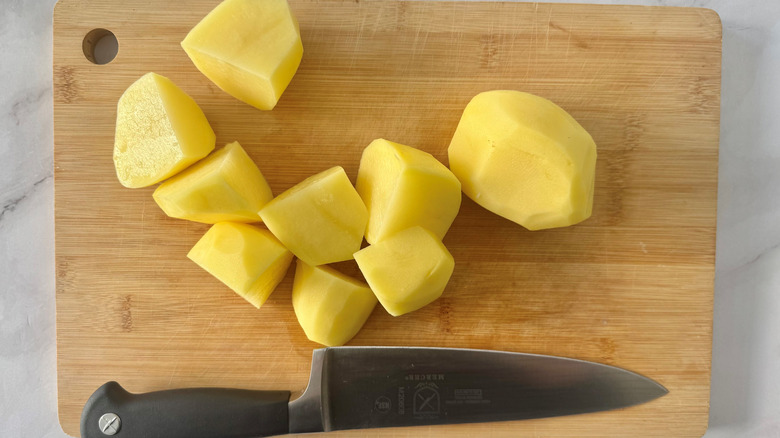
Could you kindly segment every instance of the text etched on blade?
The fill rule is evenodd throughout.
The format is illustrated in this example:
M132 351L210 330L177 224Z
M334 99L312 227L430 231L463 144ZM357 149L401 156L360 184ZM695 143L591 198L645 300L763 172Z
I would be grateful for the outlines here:
M474 404L485 404L490 403L490 400L484 399L482 390L477 388L458 388L453 391L453 400L448 400L444 403L451 405Z
M408 384L403 386L398 386L396 399L397 407L395 411L397 415L410 415L417 420L434 420L447 415L447 407L484 405L492 402L486 397L482 388L452 388L446 382L446 373L410 373L403 377ZM388 412L391 407L391 401L385 397L380 397L381 402L375 406L376 410L382 413ZM407 400L409 405L407 410Z
M375 401L374 408L377 412L382 413L388 413L391 409L391 401L388 397L384 396L379 396Z

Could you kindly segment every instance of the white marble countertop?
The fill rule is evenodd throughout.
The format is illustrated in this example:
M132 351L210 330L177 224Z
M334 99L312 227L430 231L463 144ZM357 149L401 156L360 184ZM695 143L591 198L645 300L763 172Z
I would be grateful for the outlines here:
M635 0L637 4L708 7L720 13L723 25L722 106L719 181L717 249L710 427L706 437L780 437L780 139L780 3L776 0L729 1ZM56 416L55 308L52 152L52 13L54 0L0 0L0 161L0 339L0 437L64 437ZM622 3L618 1L590 1L594 3Z

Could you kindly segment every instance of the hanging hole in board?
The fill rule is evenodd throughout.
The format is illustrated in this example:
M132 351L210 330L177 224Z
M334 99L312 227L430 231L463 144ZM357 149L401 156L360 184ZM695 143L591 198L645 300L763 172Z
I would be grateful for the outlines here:
M82 45L83 52L86 58L94 64L101 65L107 64L115 58L118 52L118 42L116 36L110 31L106 29L98 28L92 30L85 35Z

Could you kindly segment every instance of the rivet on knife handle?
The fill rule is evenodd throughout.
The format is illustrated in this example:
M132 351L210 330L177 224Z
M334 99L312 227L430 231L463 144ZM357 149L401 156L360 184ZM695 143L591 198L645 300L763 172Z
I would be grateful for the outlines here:
M108 412L104 414L99 418L98 422L98 426L100 430L103 434L111 436L117 434L121 425L121 420L117 414Z

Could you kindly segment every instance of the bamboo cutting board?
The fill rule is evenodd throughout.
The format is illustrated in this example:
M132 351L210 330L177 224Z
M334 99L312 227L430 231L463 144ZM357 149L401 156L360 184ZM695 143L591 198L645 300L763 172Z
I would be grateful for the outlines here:
M237 139L249 151L277 194L317 171L341 164L354 181L362 148L379 136L428 151L446 163L446 149L465 104L479 91L514 88L546 96L570 112L593 136L599 148L593 218L569 228L530 232L481 208L467 198L445 242L456 260L456 270L442 298L417 312L393 319L379 306L351 345L406 345L480 348L558 355L616 365L649 376L669 388L670 394L644 405L616 411L532 421L382 430L371 435L404 437L529 436L701 436L708 419L716 212L721 42L721 24L716 14L705 9L515 3L290 0L300 23L305 52L301 67L276 109L263 113L224 94L196 70L177 44L218 0L168 1L61 0L54 12L55 191L59 416L64 432L77 437L80 411L88 396L102 383L114 379L133 392L197 386L221 386L260 389L303 389L308 377L312 344L296 323L290 300L292 269L261 311L255 309L184 257L209 226L165 217L150 197L153 189L124 189L115 178L112 157L115 105L124 88L149 70L170 77L199 103L216 131L218 147ZM97 27L112 30L119 42L119 55L108 65L93 65L83 54L84 36ZM351 431L344 436L364 436L367 432Z

